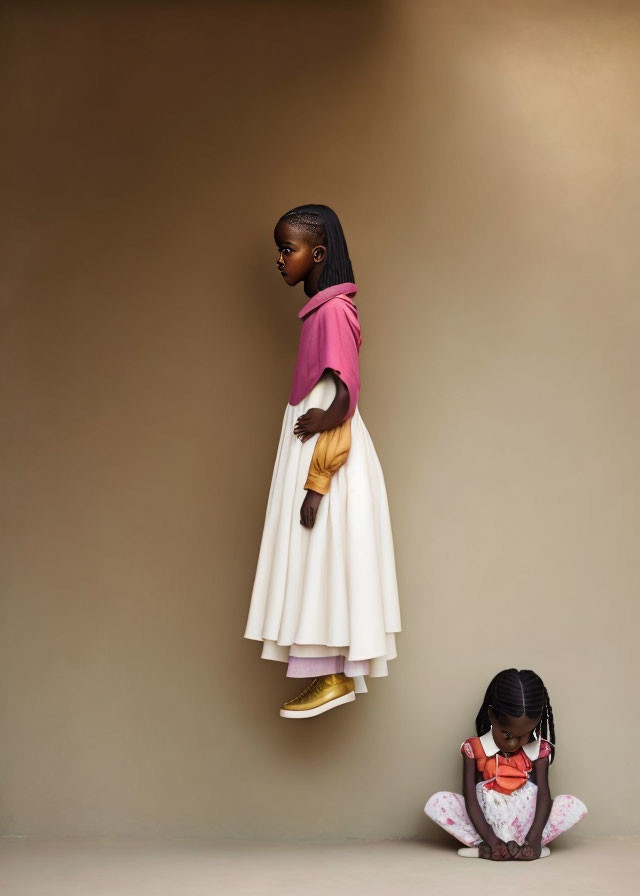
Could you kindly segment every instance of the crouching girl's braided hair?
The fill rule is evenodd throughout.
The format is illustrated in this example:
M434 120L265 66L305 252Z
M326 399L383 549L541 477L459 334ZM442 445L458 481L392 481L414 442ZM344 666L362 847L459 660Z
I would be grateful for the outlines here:
M547 690L541 678L531 670L519 670L513 668L502 671L495 676L487 688L483 703L476 718L476 730L479 737L491 729L488 711L490 705L496 714L519 718L524 715L529 719L541 718L535 732L538 738L542 737L551 743L552 751L550 761L553 761L555 750L555 732L553 712Z

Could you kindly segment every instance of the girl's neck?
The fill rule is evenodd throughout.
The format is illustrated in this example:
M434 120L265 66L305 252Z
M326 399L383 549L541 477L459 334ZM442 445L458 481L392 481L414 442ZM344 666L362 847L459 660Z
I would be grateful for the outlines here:
M308 298L313 297L319 290L318 283L323 265L316 265L312 270L308 277L304 282L304 291Z

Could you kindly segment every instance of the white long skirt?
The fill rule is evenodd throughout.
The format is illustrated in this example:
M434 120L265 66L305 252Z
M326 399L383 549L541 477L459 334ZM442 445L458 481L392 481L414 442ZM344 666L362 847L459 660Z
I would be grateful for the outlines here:
M300 509L306 495L304 487L318 434L303 443L293 433L296 419L312 407L328 408L335 395L335 383L327 373L297 406L287 405L272 479L245 637L263 642L262 658L287 662L290 656L314 657L344 655L348 660L369 660L369 674L374 677L387 675L387 661L396 656L395 633L401 631L393 542L383 473L372 442L357 407L351 421L351 447L345 464L333 475L328 493L322 498L312 530L300 524Z

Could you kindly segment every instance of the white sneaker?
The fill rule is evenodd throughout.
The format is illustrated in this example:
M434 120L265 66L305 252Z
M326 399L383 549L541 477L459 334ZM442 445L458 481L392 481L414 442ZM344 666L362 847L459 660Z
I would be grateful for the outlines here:
M479 858L479 847L464 847L458 849L457 852L458 856L470 858ZM540 858L544 858L550 856L550 848L544 845L541 849L541 853Z

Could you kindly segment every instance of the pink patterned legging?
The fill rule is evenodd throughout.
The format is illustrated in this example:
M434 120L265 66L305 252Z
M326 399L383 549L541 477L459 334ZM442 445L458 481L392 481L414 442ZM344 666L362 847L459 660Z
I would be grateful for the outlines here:
M478 785L479 802L485 816L499 838L505 841L514 840L521 845L525 840L534 818L535 812L537 787L530 783L527 787L527 797L517 791L509 796L493 811L489 805L484 805L483 795L479 792L482 785ZM435 822L467 846L477 846L482 842L467 813L463 795L451 792L439 792L430 797L425 807L425 813ZM578 798L568 795L560 795L553 800L551 811L542 835L542 844L545 845L572 827L587 814L587 808ZM486 796L496 793L490 791Z

